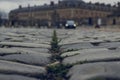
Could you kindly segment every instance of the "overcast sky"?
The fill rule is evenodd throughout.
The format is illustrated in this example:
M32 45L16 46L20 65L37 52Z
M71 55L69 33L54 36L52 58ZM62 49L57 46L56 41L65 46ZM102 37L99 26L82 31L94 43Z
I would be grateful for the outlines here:
M19 5L26 6L29 4L32 6L37 5L43 5L45 3L50 3L48 2L53 1L57 2L59 0L0 0L0 10L7 12L8 12L13 9L18 8ZM84 1L89 2L90 1L94 3L94 2L98 2L102 3L103 2L107 4L109 3L114 4L118 2L119 1L120 1L120 0L84 0Z

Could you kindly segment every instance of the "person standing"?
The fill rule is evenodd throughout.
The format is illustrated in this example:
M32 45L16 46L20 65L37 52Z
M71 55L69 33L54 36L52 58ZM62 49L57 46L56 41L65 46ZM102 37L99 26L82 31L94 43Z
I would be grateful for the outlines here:
M100 28L100 27L102 23L102 22L101 18L98 18L97 23L95 26L95 28Z

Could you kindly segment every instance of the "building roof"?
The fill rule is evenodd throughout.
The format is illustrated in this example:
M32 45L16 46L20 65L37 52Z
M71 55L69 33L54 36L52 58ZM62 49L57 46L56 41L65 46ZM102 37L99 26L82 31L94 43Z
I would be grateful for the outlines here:
M111 15L108 16L110 17L120 17L120 3L119 1L117 6Z
M64 1L83 1L81 0L61 0Z
M11 11L10 13L24 12L35 11L40 11L43 10L41 11L46 10L51 10L61 8L71 8L72 7L73 8L74 7L86 9L97 10L107 11L111 11L113 7L109 5L102 4L98 3L93 4L91 3L86 3L82 0L63 0L61 1L60 2L60 3L52 5L47 5L47 4L40 6L36 6L30 7L30 6L22 8L22 7L19 8ZM61 5L63 6L60 6Z

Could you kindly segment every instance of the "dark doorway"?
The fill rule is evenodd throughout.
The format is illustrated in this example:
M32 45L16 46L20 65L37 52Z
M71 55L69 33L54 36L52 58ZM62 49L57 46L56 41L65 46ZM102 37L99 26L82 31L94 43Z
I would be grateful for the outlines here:
M56 28L57 28L61 27L59 26L60 22L59 19L59 15L57 11L55 9L52 15L51 14L52 22L52 26Z
M2 19L0 19L0 27L2 24Z
M88 23L89 25L93 25L93 19L92 18L88 18Z
M15 26L16 21L14 20L12 20L11 23L12 26Z
M113 25L116 25L116 19L113 19Z

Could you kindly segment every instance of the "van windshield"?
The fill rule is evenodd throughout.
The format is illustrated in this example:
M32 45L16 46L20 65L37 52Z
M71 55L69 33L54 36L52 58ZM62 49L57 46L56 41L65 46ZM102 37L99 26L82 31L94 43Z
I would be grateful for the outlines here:
M67 24L72 25L74 25L74 21L67 21Z

